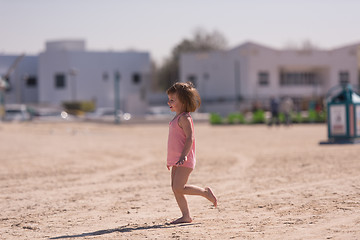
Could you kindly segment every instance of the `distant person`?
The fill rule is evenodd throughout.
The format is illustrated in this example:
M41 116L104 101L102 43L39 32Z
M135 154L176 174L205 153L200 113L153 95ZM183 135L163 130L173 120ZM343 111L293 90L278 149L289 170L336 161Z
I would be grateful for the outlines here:
M185 195L198 195L204 197L214 204L215 208L217 205L217 199L210 188L201 188L196 186L186 185L189 177L195 166L196 161L195 150L195 140L193 120L189 112L193 112L200 106L201 102L200 96L191 82L186 83L176 83L167 90L168 98L168 104L172 112L176 112L176 116L172 120L169 125L168 145L167 154L167 167L171 172L171 184L174 195L183 216L171 222L171 224L190 223L192 222L187 202Z
M282 105L282 110L284 114L285 120L285 125L287 125L287 126L291 124L291 114L293 110L294 106L293 100L289 97L287 97L283 100Z
M269 126L273 126L271 125L275 123L278 125L280 124L279 117L279 103L277 99L273 97L271 97L270 102L271 120L270 118Z

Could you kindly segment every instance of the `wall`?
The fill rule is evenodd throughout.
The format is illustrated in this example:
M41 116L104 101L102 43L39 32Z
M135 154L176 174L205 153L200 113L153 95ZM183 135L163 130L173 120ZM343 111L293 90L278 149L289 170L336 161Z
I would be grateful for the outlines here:
M147 106L146 97L144 92L150 72L150 57L148 53L142 52L105 52L71 51L63 50L57 51L52 49L51 51L46 51L40 54L39 62L40 90L40 102L48 103L58 105L65 101L79 100L82 101L95 101L97 107L114 107L114 81L116 72L120 73L120 108L124 111L136 114L140 114L145 113ZM66 79L66 85L63 89L55 87L55 81L54 76L58 73L62 73ZM137 84L134 80L134 74L138 74L141 79Z
M185 81L189 80L188 76L192 75L196 76L197 87L201 96L205 101L209 100L206 111L219 110L223 106L223 110L228 112L232 102L236 101L237 95L241 95L241 104L240 109L249 108L253 101L259 101L266 102L272 95L279 98L287 96L299 98L313 98L324 96L331 87L339 84L339 71L345 71L349 72L349 79L351 84L355 85L359 85L359 66L358 55L360 51L359 44L352 45L332 50L278 50L266 47L255 43L248 42L228 51L222 51L203 53L186 53L181 56L180 67L181 81ZM280 85L280 74L282 70L290 72L308 72L315 73L320 81L318 84L284 85ZM259 71L267 72L269 77L269 84L265 86L259 86ZM239 110L239 105L233 104L233 111ZM208 78L203 78L205 72Z

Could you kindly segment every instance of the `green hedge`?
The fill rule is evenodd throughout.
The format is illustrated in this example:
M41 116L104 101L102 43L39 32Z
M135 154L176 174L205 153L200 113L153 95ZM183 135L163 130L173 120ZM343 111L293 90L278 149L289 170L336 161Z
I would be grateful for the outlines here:
M230 113L227 117L227 123L232 124L242 124L246 123L244 115L240 113Z
M291 115L292 123L303 123L304 121L303 117L302 117L301 113L297 112L295 113L294 113Z
M308 113L308 117L304 119L304 122L313 123L321 123L326 121L326 112L317 112L314 110L309 110Z
M257 124L261 123L265 123L266 119L265 118L265 112L262 110L257 110L257 111L253 113L252 123Z
M214 125L225 124L261 124L266 123L265 111L261 110L257 110L257 111L253 113L252 118L247 122L244 114L240 113L231 113L224 117L216 113L211 113L209 119L210 123ZM306 117L302 116L302 114L294 111L291 115L291 119L292 123L325 123L327 115L326 112L317 112L314 110L309 110ZM283 124L285 121L285 116L282 112L279 115L279 122Z
M67 102L63 102L63 106L65 110L72 114L78 115L83 113L86 112L91 112L95 110L95 106L94 102L90 101L69 101Z
M211 113L210 116L209 121L210 119L210 123L214 125L218 124L222 124L223 123L223 119L222 118L219 114L215 113Z

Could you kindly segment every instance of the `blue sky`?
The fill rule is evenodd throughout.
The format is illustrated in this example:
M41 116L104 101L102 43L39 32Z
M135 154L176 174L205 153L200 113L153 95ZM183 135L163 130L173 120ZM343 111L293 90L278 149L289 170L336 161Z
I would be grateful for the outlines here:
M47 40L76 39L85 39L89 50L100 51L120 51L132 49L150 52L155 61L160 62L169 55L172 48L183 39L191 37L195 29L200 27L209 31L218 30L227 38L229 47L234 47L246 41L252 41L276 48L282 48L290 44L298 44L308 39L320 48L332 48L348 44L360 42L360 1L356 0L177 0L27 0L0 0L0 21L1 25L0 44L0 53L11 54L24 52L30 54L36 54L43 51Z

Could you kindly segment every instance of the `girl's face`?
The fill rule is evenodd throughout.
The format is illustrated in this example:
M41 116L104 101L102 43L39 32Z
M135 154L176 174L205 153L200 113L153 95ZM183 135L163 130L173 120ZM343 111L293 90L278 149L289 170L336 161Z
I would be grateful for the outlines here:
M169 94L168 97L169 101L168 99L168 104L170 108L170 109L172 112L176 112L178 114L182 112L183 106L183 105L178 98L176 93L172 94Z

